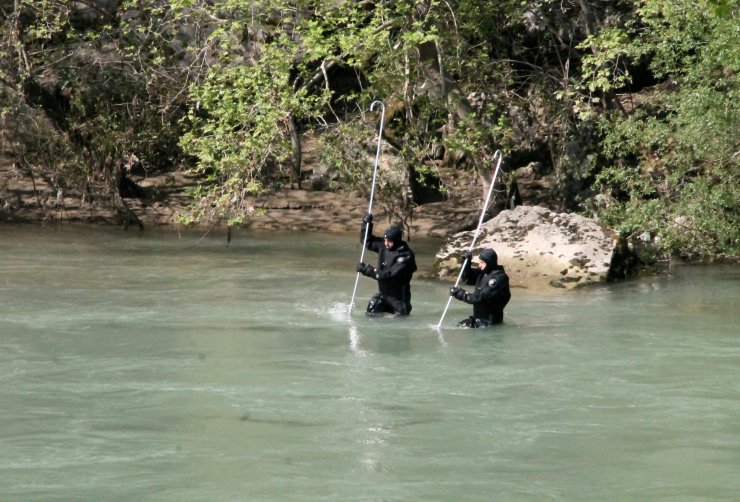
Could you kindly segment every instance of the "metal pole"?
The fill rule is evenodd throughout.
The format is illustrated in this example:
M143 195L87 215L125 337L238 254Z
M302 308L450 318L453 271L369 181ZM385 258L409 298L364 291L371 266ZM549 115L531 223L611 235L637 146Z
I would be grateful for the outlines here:
M377 174L379 166L383 127L384 123L385 107L383 101L375 100L370 107L370 111L374 111L377 104L381 107L381 118L379 127L377 148L373 174L368 210L368 214L372 214L372 210ZM366 228L361 251L360 262L363 262L370 225L366 223ZM353 307L356 293L359 281L360 273L357 272L352 298L349 308L349 312L351 312Z
M502 155L500 150L497 150L494 155L494 160L498 156L498 161L488 192L486 199L481 211L478 224L468 251L472 253L479 235L484 218L499 171L502 160ZM452 300L453 298L449 295L447 303L437 326L435 328L439 330ZM459 283L468 260L466 258L463 262L454 287L457 287Z

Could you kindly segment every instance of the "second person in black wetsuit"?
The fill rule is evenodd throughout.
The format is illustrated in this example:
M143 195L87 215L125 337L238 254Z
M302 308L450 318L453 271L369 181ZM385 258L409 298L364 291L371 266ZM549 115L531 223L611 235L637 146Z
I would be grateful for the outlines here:
M466 284L475 285L475 289L470 293L459 287L452 287L449 294L459 300L473 305L473 315L457 324L461 327L479 328L494 324L499 324L503 322L504 308L508 303L511 297L509 282L509 278L505 271L503 266L498 265L496 252L492 249L484 249L479 255L479 262L477 270L471 267L471 256L469 252L464 253L463 258L466 262L462 275L462 279Z

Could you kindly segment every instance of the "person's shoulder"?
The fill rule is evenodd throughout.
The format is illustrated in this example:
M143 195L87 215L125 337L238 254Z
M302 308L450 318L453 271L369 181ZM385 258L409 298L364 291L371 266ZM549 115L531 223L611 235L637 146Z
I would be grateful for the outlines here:
M401 245L397 247L395 251L396 255L400 258L413 258L414 254L408 246Z
M509 277L502 266L500 266L493 270L488 276L489 279L494 279L496 283L504 283L508 284L509 280Z
M407 242L402 240L397 246L396 248L396 252L400 253L413 254L413 252Z
M497 268L481 276L479 280L481 280L490 288L494 288L498 287L503 284L508 284L508 276L504 273L502 269Z
M414 253L408 246L405 241L402 241L393 251L397 257L397 262L411 262L415 261L415 257Z
M483 274L486 278L486 279L495 278L501 278L505 276L508 277L506 273L504 272L503 267L498 267L488 271Z
M499 265L490 272L489 275L494 276L508 276L505 271L504 267Z

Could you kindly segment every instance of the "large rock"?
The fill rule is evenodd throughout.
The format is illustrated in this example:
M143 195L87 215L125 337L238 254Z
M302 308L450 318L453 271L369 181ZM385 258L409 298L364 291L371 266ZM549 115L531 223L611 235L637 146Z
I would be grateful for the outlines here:
M511 279L512 286L535 288L549 287L572 288L606 281L624 270L624 246L621 245L617 234L601 227L596 221L574 214L557 213L542 207L530 206L519 206L512 210L504 211L482 225L474 251L474 260L481 249L491 247L495 249L499 257L499 264L504 266ZM474 230L454 234L436 255L434 268L440 278L456 278L459 273L462 252L468 250L474 235Z

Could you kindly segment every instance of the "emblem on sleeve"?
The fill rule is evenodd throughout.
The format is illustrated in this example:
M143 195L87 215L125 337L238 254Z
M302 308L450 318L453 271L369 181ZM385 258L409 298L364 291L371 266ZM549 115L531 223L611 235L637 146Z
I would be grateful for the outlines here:
M496 279L490 279L488 282L488 286L491 287L495 286L497 282Z

